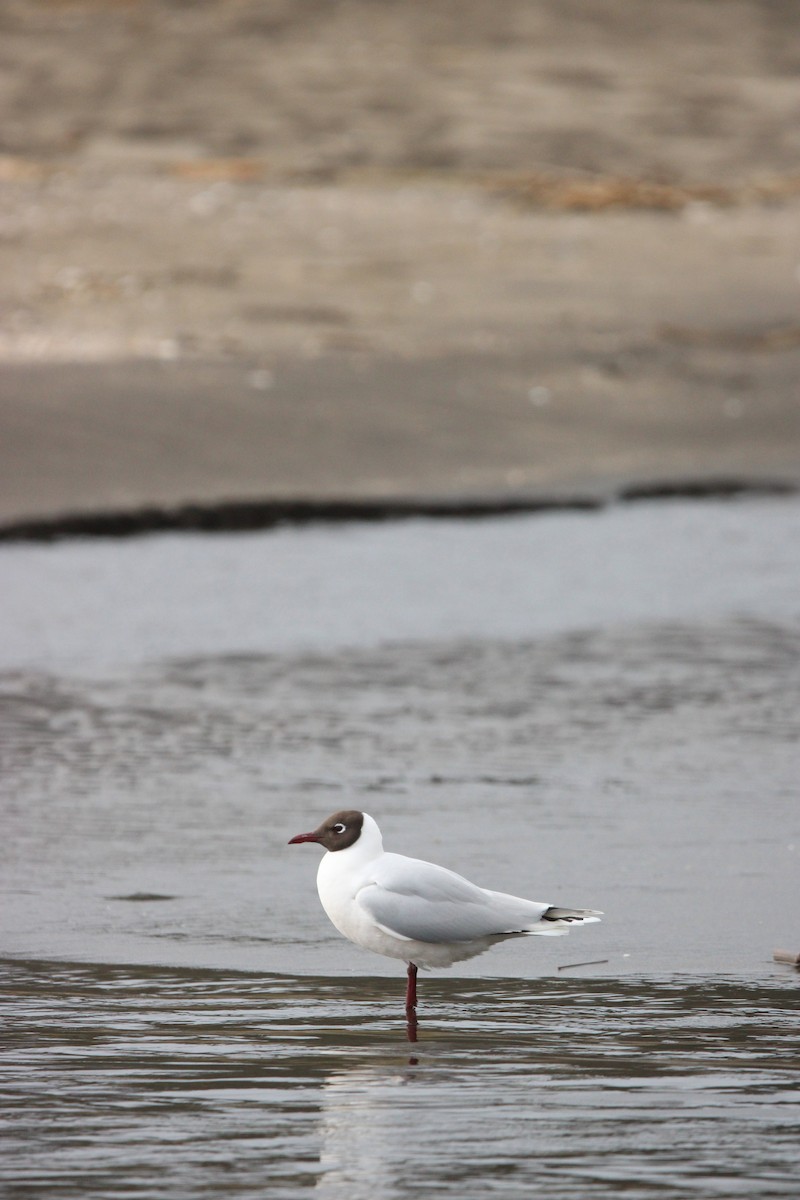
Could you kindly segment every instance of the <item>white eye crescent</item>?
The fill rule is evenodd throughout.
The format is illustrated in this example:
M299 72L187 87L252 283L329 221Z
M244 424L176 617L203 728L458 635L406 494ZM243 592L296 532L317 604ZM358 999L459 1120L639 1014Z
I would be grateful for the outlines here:
M332 832L336 834L343 834L346 830L346 824L339 822L332 827Z

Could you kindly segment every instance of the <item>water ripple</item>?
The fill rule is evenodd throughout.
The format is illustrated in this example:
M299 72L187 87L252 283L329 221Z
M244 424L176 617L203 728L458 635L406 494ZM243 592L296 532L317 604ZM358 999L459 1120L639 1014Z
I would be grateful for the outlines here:
M796 1195L800 1079L796 1067L798 976L788 972L758 983L734 978L475 980L427 980L416 1043L408 1043L397 980L368 978L286 977L114 966L6 961L2 967L5 1050L1 1075L5 1141L3 1175L21 1196L156 1197L171 1194L291 1197L310 1190L323 1197L380 1200L456 1191L461 1195L629 1196L636 1200L687 1195L771 1197Z

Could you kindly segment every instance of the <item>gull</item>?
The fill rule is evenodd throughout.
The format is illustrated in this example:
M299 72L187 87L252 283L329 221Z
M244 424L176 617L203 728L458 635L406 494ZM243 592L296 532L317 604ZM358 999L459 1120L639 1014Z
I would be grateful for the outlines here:
M602 915L599 911L558 907L479 887L453 871L433 863L384 851L379 826L369 814L354 809L335 812L314 831L293 836L288 844L317 843L327 850L318 867L317 886L321 904L336 929L361 948L407 962L406 1013L413 1017L417 1005L416 980L418 967L446 967L482 953L497 943L513 937L565 934L571 925L597 922Z

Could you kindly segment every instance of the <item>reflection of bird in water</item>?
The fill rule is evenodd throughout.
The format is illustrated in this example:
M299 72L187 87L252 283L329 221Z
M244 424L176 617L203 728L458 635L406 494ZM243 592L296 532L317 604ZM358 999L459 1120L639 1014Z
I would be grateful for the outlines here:
M419 1137L418 1107L410 1094L405 1105L403 1088L414 1081L415 1072L377 1066L336 1069L326 1077L320 1092L321 1108L319 1130L321 1136L320 1161L321 1172L316 1181L315 1192L326 1200L375 1200L392 1195L408 1169L409 1149Z
M478 955L500 941L519 936L565 934L571 925L595 922L603 915L596 911L558 907L480 888L450 870L421 860L384 852L380 830L372 817L355 809L335 813L316 830L293 837L289 843L317 842L328 850L319 866L317 885L321 903L336 928L352 941L366 949L408 962L406 1008L411 1024L416 1006L417 967L443 967Z

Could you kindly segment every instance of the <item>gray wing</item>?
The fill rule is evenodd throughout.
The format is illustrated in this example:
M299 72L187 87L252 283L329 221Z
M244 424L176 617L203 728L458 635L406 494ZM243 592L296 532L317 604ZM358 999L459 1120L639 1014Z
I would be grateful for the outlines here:
M436 865L398 855L385 854L373 880L359 891L356 897L357 902L372 919L386 930L402 938L430 943L467 942L477 938L525 931L538 922L549 906L498 893L487 892L455 873Z

